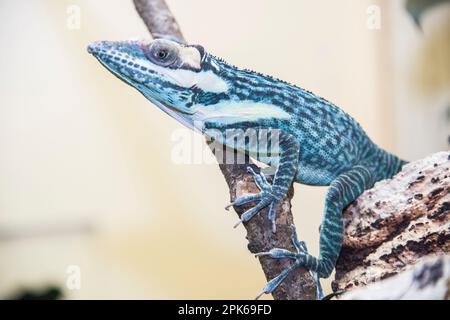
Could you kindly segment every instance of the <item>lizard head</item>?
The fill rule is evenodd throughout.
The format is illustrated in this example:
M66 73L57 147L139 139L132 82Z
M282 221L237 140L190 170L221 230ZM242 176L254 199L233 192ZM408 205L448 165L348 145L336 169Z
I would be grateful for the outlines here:
M208 55L202 47L197 45L184 45L173 41L161 39L150 41L122 41L118 42L104 41L94 42L88 46L88 52L94 55L99 61L104 66L120 79L137 89L148 99L164 111L187 126L192 127L192 123L198 96L205 93L222 93L227 91L227 83L218 75L218 71L206 66L204 62L206 56Z

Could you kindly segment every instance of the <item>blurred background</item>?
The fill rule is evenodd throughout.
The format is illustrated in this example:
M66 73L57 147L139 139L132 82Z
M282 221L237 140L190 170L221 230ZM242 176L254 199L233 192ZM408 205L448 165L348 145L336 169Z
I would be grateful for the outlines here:
M172 161L173 132L183 127L149 103L141 94L116 79L86 52L87 43L97 40L118 40L149 36L146 28L136 13L131 0L62 1L40 0L2 0L0 4L1 40L0 82L0 298L23 297L24 290L37 294L50 293L69 299L115 298L186 299L252 299L266 283L257 260L247 251L244 228L232 229L238 216L223 209L229 200L227 185L215 164L177 164ZM332 101L358 120L376 143L408 160L418 159L447 148L450 129L450 1L442 1L420 15L425 7L417 0L407 9L404 0L317 0L313 1L235 0L167 0L189 42L202 44L208 51L236 65L273 75L308 89ZM293 210L300 238L304 239L313 253L318 254L319 227L326 188L296 185ZM323 281L328 293L331 278ZM420 18L421 26L416 25L413 17ZM201 144L204 139L195 135L195 140Z

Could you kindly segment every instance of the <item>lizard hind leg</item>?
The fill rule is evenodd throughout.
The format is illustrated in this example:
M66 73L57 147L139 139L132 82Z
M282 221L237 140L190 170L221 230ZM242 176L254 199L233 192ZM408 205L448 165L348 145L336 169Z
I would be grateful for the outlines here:
M317 258L307 253L304 242L299 242L293 234L292 238L296 253L291 252L285 249L274 248L269 251L258 254L258 256L268 256L276 259L289 258L294 261L289 268L283 271L280 275L269 281L265 288L263 289L263 293L271 293L285 279L289 272L299 266L304 266L313 272L313 278L325 278L329 276L333 270L338 259L342 244L344 229L342 216L342 212L345 207L354 200L365 190L372 186L374 181L372 171L365 166L359 165L338 176L330 185L325 202L324 216L321 224L320 233L320 252Z
M288 258L293 260L293 263L279 274L279 275L269 281L263 289L261 293L255 298L258 299L264 294L269 294L273 292L282 282L289 274L294 269L301 265L301 261L298 257L298 255L304 255L308 253L305 241L299 241L297 235L295 226L292 223L291 228L292 231L291 238L292 243L296 250L296 253L293 253L287 250L283 249L274 248L267 252L256 253L256 257L264 256L268 256L275 259L283 259ZM316 283L316 295L317 299L321 299L324 297L322 288L318 274L316 272L310 271L311 275Z

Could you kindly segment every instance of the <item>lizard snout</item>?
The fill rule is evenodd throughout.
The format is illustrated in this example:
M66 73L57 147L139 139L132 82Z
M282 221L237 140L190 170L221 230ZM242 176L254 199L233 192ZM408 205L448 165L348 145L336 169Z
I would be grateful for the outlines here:
M108 41L95 41L91 43L90 43L87 48L88 53L93 54L95 55L101 51L103 51L111 48L114 46L114 42Z

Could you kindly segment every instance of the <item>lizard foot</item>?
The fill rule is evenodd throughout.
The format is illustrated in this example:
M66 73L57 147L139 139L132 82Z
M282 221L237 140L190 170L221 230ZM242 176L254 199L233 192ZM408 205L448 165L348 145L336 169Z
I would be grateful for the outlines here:
M226 211L232 206L238 206L243 205L247 203L255 201L259 201L259 203L252 208L248 210L241 215L240 220L234 227L235 228L241 223L250 220L254 216L262 209L270 204L269 210L268 217L272 224L272 230L275 234L276 230L276 225L275 221L276 215L276 208L280 200L280 197L275 196L273 191L273 187L267 180L265 176L262 172L257 173L250 167L247 168L248 172L252 174L255 182L257 186L261 191L260 193L243 196L237 199L233 202L225 207Z
M261 293L255 298L258 299L263 295L272 293L282 282L288 275L291 271L300 266L305 264L305 262L309 255L307 249L305 242L298 240L295 226L291 225L292 232L291 239L292 243L296 250L296 254L286 249L274 248L267 252L256 253L256 257L264 256L268 256L275 259L289 259L293 260L293 263L279 274L279 275L269 281L263 289ZM316 283L316 296L319 300L323 299L323 292L317 272L310 271L311 274Z

